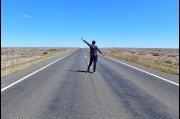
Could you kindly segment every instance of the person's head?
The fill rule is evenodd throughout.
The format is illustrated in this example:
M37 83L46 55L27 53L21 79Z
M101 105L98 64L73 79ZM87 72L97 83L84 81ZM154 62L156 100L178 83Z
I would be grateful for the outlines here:
M94 40L93 39L92 44L95 44L97 42Z

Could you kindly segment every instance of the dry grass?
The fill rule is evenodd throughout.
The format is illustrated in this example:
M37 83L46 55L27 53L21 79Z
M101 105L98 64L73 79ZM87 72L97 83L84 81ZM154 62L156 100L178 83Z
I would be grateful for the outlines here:
M179 75L179 50L177 49L140 49L116 48L112 48L110 49L102 49L102 50L105 54L110 56L113 57L125 60L131 62L135 63L148 67L159 70L163 72L172 74L177 75Z
M2 50L1 52L1 59L2 57L1 64L1 77L3 77L21 70L26 69L26 68L38 63L49 60L50 59L55 57L64 55L76 49L72 48L68 48L54 49L44 48L46 49L38 48L14 48L6 48ZM13 50L13 54L12 56L12 52ZM1 47L1 51L2 49ZM17 58L14 58L15 57ZM9 61L10 60L12 61Z

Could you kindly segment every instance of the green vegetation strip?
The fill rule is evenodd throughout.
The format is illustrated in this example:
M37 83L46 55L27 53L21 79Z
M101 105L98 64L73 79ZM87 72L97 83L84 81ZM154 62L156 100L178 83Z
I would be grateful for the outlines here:
M174 67L170 65L164 64L157 64L155 63L142 61L138 60L123 56L119 56L108 54L110 53L105 53L106 55L120 59L135 63L145 66L151 68L161 71L167 73L175 75L179 75L179 67Z
M50 59L54 58L58 56L62 56L71 52L72 51L74 50L69 50L67 51L62 52L64 51L62 51L54 53L49 55L45 55L39 58L32 60L22 63L14 65L7 67L1 69L1 78L9 75L10 74L14 73L21 70L25 69L32 66L33 65L37 64L41 62L46 61Z

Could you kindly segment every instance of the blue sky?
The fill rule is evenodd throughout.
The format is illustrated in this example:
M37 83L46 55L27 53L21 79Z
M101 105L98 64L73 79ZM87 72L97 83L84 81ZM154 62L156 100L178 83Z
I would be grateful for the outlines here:
M179 48L179 0L1 0L1 21L1 46L4 47L87 47L80 39L82 37L86 40L91 43L92 40L96 40L98 47L115 47L158 48Z

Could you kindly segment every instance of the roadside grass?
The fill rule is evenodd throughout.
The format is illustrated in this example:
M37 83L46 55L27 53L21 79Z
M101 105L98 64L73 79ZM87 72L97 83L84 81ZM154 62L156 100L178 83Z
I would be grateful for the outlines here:
M43 62L56 57L58 56L62 56L69 53L74 50L76 49L70 49L66 51L58 51L54 53L48 54L49 53L44 53L43 56L42 56L39 58L34 59L32 60L17 64L7 67L5 67L1 69L1 78L9 75L16 72L27 68L32 66L33 65L37 64L41 62Z
M128 57L124 56L120 56L108 53L109 52L105 52L106 55L109 56L124 60L135 63L145 66L151 68L161 71L167 73L175 75L178 75L179 77L179 68L177 65L177 67L166 64L155 63L148 61L141 61L137 59L135 59Z

